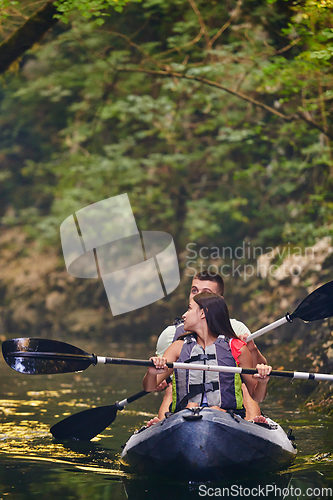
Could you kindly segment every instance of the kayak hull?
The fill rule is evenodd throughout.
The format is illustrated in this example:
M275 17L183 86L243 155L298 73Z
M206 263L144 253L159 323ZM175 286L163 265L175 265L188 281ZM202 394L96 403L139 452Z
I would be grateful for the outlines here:
M288 467L296 457L296 451L286 434L278 424L274 424L271 428L266 428L220 411L208 408L204 408L196 413L186 409L173 415L150 427L141 429L131 436L124 447L121 457L122 464L132 469L138 474L167 474L172 477L178 477L194 480L210 480L242 471L271 472Z

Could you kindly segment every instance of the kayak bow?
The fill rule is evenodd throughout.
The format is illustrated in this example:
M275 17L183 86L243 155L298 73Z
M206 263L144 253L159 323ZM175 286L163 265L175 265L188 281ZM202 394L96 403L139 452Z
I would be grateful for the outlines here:
M129 467L139 474L166 474L170 477L179 477L190 480L211 480L232 474L239 474L244 471L269 472L288 467L295 458L297 452L287 435L281 427L273 421L269 427L256 424L217 410L208 408L192 410L188 409L178 412L150 427L143 428L133 434L127 442L122 453L121 458L123 465Z

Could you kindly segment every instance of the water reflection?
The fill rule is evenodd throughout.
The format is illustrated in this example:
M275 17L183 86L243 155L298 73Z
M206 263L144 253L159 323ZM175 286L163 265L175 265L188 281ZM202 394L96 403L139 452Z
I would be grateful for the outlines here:
M68 374L31 377L14 372L0 359L0 371L2 386L0 405L0 498L14 500L32 500L44 498L123 500L136 500L157 498L170 500L200 498L199 491L200 484L168 481L155 478L139 478L124 472L119 463L121 448L132 432L154 415L159 405L161 395L150 395L133 403L117 414L116 420L91 443L55 441L49 431L50 427L70 414L96 406L110 405L141 390L141 380L145 369L134 367L101 366L93 367L83 374ZM271 391L268 398L262 406L265 413L279 421L286 431L291 427L296 438L298 453L294 466L279 474L251 477L244 477L204 484L219 495L219 489L234 486L234 492L239 493L239 489L265 487L276 489L261 498L276 498L294 499L298 497L293 494L299 488L302 498L328 499L330 495L321 489L333 486L333 431L331 418L299 411L292 385L286 383L285 388ZM132 348L126 351L123 345L123 356L141 359L147 357L146 349ZM89 352L105 352L106 348L100 345L82 345ZM316 496L307 494L309 488L316 492ZM258 494L246 498L258 498ZM108 354L118 355L114 350Z
M276 500L285 498L286 489L290 488L290 483L292 478L291 474L270 474L263 476L258 476L240 479L236 477L219 481L201 483L191 482L175 482L171 479L168 481L162 481L155 478L151 479L138 478L134 479L125 478L122 480L126 494L129 500L141 500L144 498L166 500L196 499L206 497L208 498L213 497L248 497L252 498L259 497Z
M56 500L60 498L64 500L95 499L118 499L125 500L126 496L120 478L113 475L103 477L94 472L88 472L74 468L69 464L52 463L52 461L41 462L17 459L14 461L4 461L0 470L0 495L2 499L19 500L35 500L39 499Z

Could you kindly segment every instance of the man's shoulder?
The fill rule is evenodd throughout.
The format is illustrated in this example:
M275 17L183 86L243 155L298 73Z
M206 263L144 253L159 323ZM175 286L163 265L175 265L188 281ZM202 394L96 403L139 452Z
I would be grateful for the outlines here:
M231 321L230 322L232 327L237 336L238 336L245 333L249 334L251 333L247 326L243 323L233 318L229 320Z
M170 325L163 330L159 337L157 341L156 348L156 353L158 356L162 356L167 348L171 345L172 342L175 334L176 329L176 325Z
M163 336L167 336L173 334L173 336L176 330L176 326L174 325L170 325L164 329L160 335L159 339L160 338Z

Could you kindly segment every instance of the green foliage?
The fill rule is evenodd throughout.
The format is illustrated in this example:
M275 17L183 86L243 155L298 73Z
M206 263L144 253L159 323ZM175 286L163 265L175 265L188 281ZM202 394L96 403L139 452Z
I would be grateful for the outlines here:
M74 21L71 27L52 36L26 58L20 73L7 76L0 94L0 152L2 159L1 213L3 226L23 225L35 239L58 245L59 225L68 215L90 203L124 192L128 193L140 229L166 230L173 234L180 252L189 241L220 246L238 246L243 239L268 247L290 242L296 245L312 245L316 238L333 233L332 146L324 132L331 131L332 115L331 100L333 96L331 60L322 54L331 54L332 32L332 9L316 10L310 1L291 9L288 4L245 1L237 18L210 46L206 40L216 36L236 6L235 2L196 2L205 25L204 34L197 15L186 0L144 0L140 6L130 2L122 13L104 17L106 7L123 6L125 2L110 1L90 2L59 2L64 17ZM235 91L236 96L204 82L144 73L150 71L169 71L210 80ZM237 95L238 91L291 118L284 121L269 110L254 106ZM103 14L104 26L97 27L93 19Z
M129 1L138 3L142 0L56 0L54 3L56 6L59 13L58 17L64 22L68 22L70 15L78 13L89 20L92 16L96 17L108 15L106 11L111 7L117 12L121 12ZM29 3L25 2L19 2L15 0L0 0L0 18L6 18L13 14L12 9L19 9L23 7L23 9L29 7ZM33 4L33 8L36 8L36 4Z
M96 25L102 25L104 22L102 16L110 15L106 11L111 7L117 12L122 12L123 8L128 2L134 0L57 0L55 4L59 13L58 17L65 23L69 22L71 15L78 13L87 19L94 17ZM140 2L142 0L135 0L136 2Z
M11 7L15 7L17 6L19 2L14 0L1 0L0 5L0 10L1 16L7 17L8 16L8 12L6 10Z

